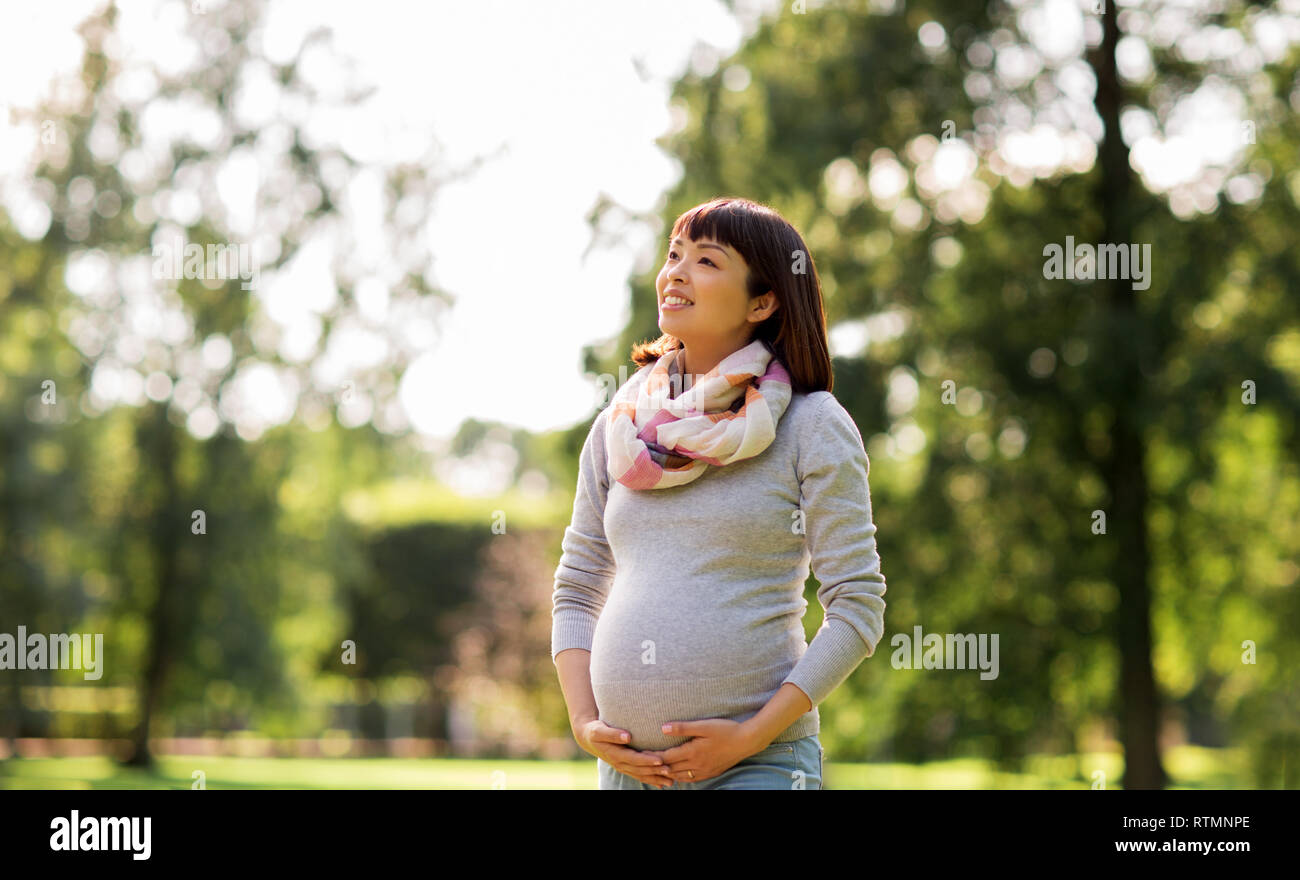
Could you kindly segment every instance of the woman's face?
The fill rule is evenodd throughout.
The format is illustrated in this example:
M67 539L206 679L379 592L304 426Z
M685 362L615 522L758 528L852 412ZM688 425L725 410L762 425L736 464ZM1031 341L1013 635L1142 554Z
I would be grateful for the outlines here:
M774 309L775 296L769 293L751 300L747 292L748 267L742 256L732 248L707 238L694 240L675 238L669 245L664 265L656 278L660 330L681 339L689 348L693 342L704 349L720 346L729 351L743 346L751 335L753 326L768 317ZM691 304L680 306L666 301L673 294L685 297Z

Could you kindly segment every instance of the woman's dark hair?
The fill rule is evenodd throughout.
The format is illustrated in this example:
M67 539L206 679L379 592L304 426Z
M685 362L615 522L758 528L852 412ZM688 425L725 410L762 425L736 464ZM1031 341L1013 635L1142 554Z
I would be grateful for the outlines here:
M812 256L799 233L772 208L743 198L718 198L685 211L675 222L669 239L684 236L693 241L706 237L737 250L748 266L747 288L751 298L773 291L780 307L757 327L752 338L760 339L789 372L794 392L832 391L833 380L824 309L819 280ZM640 367L652 363L669 351L683 347L680 339L665 333L653 341L638 343L632 347L631 358Z

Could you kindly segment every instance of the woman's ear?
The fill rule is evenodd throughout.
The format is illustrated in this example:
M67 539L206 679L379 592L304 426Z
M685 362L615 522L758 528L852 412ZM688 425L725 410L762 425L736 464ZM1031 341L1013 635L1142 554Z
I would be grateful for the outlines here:
M750 316L753 320L760 321L765 320L773 314L779 309L780 305L774 292L770 290L754 301Z

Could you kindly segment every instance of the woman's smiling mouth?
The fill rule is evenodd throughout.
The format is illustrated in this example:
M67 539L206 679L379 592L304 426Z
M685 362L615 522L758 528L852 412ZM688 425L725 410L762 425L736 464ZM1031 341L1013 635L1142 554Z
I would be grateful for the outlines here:
M661 305L663 309L669 310L689 307L692 303L689 299L675 292L670 292L665 294Z

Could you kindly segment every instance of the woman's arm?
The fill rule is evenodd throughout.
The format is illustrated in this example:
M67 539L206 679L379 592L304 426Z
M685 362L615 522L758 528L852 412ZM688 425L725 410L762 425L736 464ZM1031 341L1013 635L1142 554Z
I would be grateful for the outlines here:
M752 754L766 748L776 736L813 708L810 698L794 684L786 681L758 713L740 724L752 742Z
M597 718L598 712L591 683L589 666L590 651L575 648L561 651L556 655L555 660L561 687L568 710L571 726L576 734L581 724Z
M825 611L824 622L783 684L794 684L809 697L813 707L819 704L873 651L883 634L886 585L876 544L868 478L869 463L858 428L844 407L829 392L803 425L799 436L798 471L807 545L810 551L812 571L820 584L816 594Z
M556 661L560 652L577 647L589 652L592 646L596 624L616 574L615 562L604 531L604 511L609 489L609 480L604 436L607 411L602 411L593 422L580 454L580 467L571 520L562 539L562 555L556 570L553 597L552 658Z

